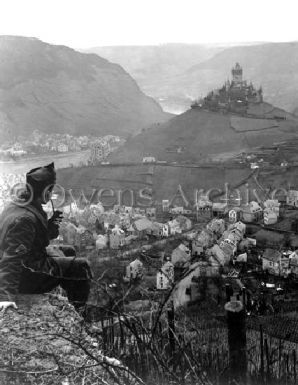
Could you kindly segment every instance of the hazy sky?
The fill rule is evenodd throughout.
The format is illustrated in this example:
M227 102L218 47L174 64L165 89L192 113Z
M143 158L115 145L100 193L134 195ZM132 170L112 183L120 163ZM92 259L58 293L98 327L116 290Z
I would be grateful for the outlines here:
M157 0L0 0L0 35L17 35L37 37L44 41L55 44L62 44L77 48L85 48L104 45L147 45L173 42L192 43L239 42L254 41L289 41L298 40L298 4L297 0Z

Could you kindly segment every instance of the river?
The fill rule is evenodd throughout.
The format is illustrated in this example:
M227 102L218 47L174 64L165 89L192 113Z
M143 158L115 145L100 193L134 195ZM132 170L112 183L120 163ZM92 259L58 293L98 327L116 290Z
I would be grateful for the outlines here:
M48 164L55 161L55 167L56 169L69 167L72 163L75 166L79 166L81 162L86 163L90 155L90 150L86 150L84 151L75 152L71 152L56 154L51 154L37 155L20 159L20 160L6 162L4 161L0 161L0 174L7 173L18 174L22 174L27 172L31 169L37 167Z

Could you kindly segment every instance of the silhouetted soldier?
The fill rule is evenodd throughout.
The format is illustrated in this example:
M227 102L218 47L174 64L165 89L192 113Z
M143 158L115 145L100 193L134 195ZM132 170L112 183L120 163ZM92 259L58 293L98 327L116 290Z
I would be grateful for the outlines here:
M54 210L53 217L49 219L41 206L50 200L53 188L56 181L56 174L53 163L43 167L35 168L26 174L27 190L21 197L14 202L9 203L0 216L0 309L4 310L9 307L16 307L15 298L17 294L40 294L48 292L59 285L66 291L69 300L77 309L84 306L88 298L90 287L91 272L88 262L82 258L49 256L46 251L49 241L57 237L59 233L59 228L62 212Z

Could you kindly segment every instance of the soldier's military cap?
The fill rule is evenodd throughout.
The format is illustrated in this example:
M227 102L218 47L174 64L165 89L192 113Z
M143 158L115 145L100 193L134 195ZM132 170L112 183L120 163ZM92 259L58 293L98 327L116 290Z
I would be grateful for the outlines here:
M56 183L56 173L53 161L52 163L42 167L35 168L29 171L26 175L26 182L31 185L36 186L40 185L43 186L54 184Z

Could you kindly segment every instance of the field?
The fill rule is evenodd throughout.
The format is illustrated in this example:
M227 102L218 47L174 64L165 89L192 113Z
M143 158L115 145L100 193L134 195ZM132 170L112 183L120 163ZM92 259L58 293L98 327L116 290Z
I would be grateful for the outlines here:
M138 205L148 206L154 204L160 204L163 199L173 200L174 203L178 205L182 203L186 207L192 208L194 204L196 191L202 189L207 192L210 188L214 194L220 190L225 191L225 182L232 186L240 183L250 176L251 170L247 168L231 167L227 168L223 167L193 168L188 167L149 165L138 165L113 167L115 166L71 168L58 170L58 183L62 185L66 190L73 189L73 194L79 196L81 189L89 199L93 189L98 190L111 189L113 192L106 192L101 195L103 205L111 205L121 203L129 206ZM255 188L254 183L251 188ZM109 199L106 195L110 195Z

